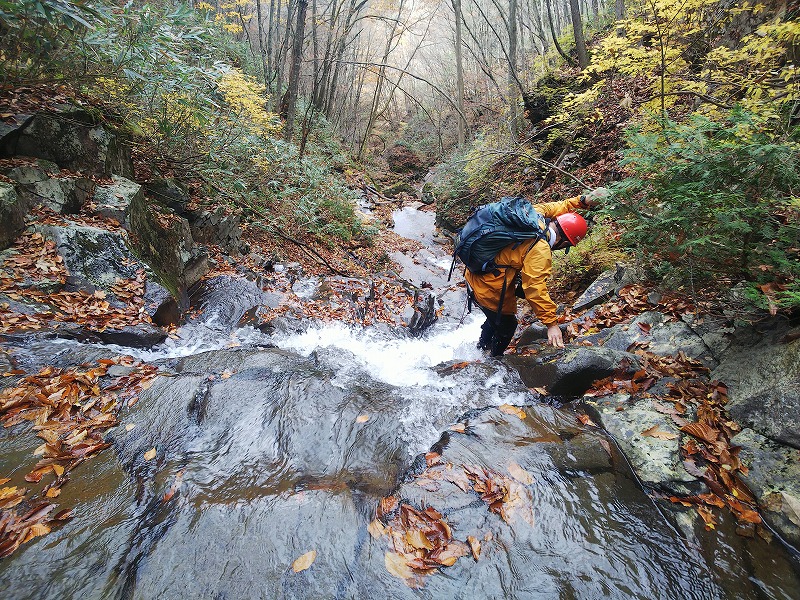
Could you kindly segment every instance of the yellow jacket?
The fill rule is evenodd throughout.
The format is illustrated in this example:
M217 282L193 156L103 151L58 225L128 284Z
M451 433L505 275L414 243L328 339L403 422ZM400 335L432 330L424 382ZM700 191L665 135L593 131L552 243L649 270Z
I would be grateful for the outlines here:
M465 278L471 288L478 303L489 310L496 311L499 305L504 276L507 287L503 301L502 314L516 314L516 299L513 286L516 275L521 271L522 277L522 286L526 298L540 321L548 326L557 322L556 311L557 307L549 295L546 283L552 271L552 251L546 239L537 239L524 242L515 248L513 243L501 250L495 259L496 264L509 265L510 268L499 270L498 274L488 273L477 276L466 269ZM582 207L580 195L566 200L535 205L536 210L545 217L553 218Z

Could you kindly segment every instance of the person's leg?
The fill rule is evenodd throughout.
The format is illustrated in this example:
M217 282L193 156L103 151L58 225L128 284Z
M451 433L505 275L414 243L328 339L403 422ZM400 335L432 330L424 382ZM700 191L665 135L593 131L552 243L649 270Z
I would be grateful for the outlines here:
M490 350L491 356L501 356L507 348L513 338L518 323L515 315L511 314L501 314L499 324L496 311L492 311L480 306L486 317L478 344L478 348Z

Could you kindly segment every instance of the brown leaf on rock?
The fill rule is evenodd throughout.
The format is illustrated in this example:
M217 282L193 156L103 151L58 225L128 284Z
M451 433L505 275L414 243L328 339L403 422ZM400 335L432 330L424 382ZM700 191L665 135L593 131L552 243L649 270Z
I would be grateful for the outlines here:
M522 468L520 465L513 461L511 461L507 468L510 475L519 482L525 485L529 485L533 483L534 479L531 473Z
M502 404L497 408L503 413L516 416L522 420L526 418L527 414L523 409L512 405L506 404Z
M467 541L469 545L472 555L475 561L478 561L481 551L481 542L474 536L468 536Z
M292 568L295 573L303 571L307 569L312 565L316 558L317 554L316 550L312 550L307 552L296 559L292 564Z
M398 501L396 497L392 496L388 496L381 499L376 510L377 517L381 519L390 514L396 510L398 506Z
M385 565L388 572L396 577L403 579L409 579L414 576L414 572L408 564L409 559L405 555L394 552L385 552Z
M666 440L672 440L678 438L680 434L668 432L660 430L658 425L655 425L641 432L642 437L652 437L657 439Z
M711 444L717 441L717 432L704 423L694 422L696 423L690 423L681 428L682 431Z

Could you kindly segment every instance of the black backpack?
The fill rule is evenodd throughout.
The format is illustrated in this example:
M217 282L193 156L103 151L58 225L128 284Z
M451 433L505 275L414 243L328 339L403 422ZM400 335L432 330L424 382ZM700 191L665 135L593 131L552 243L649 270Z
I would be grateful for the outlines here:
M536 211L533 205L523 197L503 197L499 201L481 206L474 211L456 238L452 265L450 271L451 277L455 266L455 261L458 257L472 274L485 274L509 265L498 265L495 261L497 254L509 244L522 242L536 238L546 239L548 219Z

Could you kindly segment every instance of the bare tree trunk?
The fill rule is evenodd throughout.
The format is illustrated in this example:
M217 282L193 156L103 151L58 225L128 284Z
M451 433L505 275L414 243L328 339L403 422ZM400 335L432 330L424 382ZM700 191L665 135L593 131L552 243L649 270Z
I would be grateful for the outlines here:
M512 135L516 138L518 131L518 126L517 122L519 109L517 98L522 89L516 89L520 86L517 74L517 46L518 42L517 19L518 4L516 0L509 0L509 16L507 25L509 42L508 59L508 79L507 84L510 110L509 115Z
M265 88L268 88L268 82L267 65L266 52L264 44L263 17L262 18L261 0L256 0L256 6L258 25L257 29L258 33L259 48Z
M292 57L288 82L287 97L286 121L285 125L284 136L285 140L290 142L292 139L299 85L301 61L304 37L305 17L308 4L307 0L298 0L297 18L293 42Z
M324 105L324 114L330 118L337 90L338 81L342 59L347 45L347 39L352 29L354 17L367 2L363 1L357 5L355 0L351 0L348 9L343 29L338 41L333 67L333 70Z
M582 22L578 0L569 0L572 24L578 58L579 65L581 69L585 69L589 64L589 60L582 26Z
M574 65L575 63L574 59L565 53L558 42L553 17L551 2L551 0L546 0L547 11L548 15L549 26L554 45L554 46L558 52L569 64Z
M362 159L369 137L374 127L378 114L378 109L380 102L380 97L385 79L386 64L389 56L402 12L404 4L404 0L400 0L398 7L396 19L393 20L391 30L388 36L384 50L383 57L380 63L376 85L365 131L357 153L357 158Z
M274 63L273 59L274 51L274 45L273 41L276 36L277 23L279 16L280 0L277 0L277 7L276 0L270 0L270 7L267 38L267 72L265 75L267 90L270 95L269 105L274 110L277 100L277 94L273 88L274 80Z
M615 0L615 17L618 22L625 18L625 13L626 13L624 0ZM625 37L625 30L623 26L619 25L616 30L616 35L619 37Z
M291 25L294 18L295 0L287 0L287 19L282 41L278 49L278 54L276 57L276 73L275 78L276 94L281 95L280 114L285 117L287 108L287 103L288 97L286 93L282 93L283 89L283 82L287 59L289 55L289 51L292 29Z
M456 101L462 114L464 114L464 77L462 55L462 47L461 24L462 19L461 0L453 0L453 7L455 15L455 37L456 71L456 83L457 97ZM457 141L459 148L464 145L466 137L466 127L463 119L458 117L458 134Z

